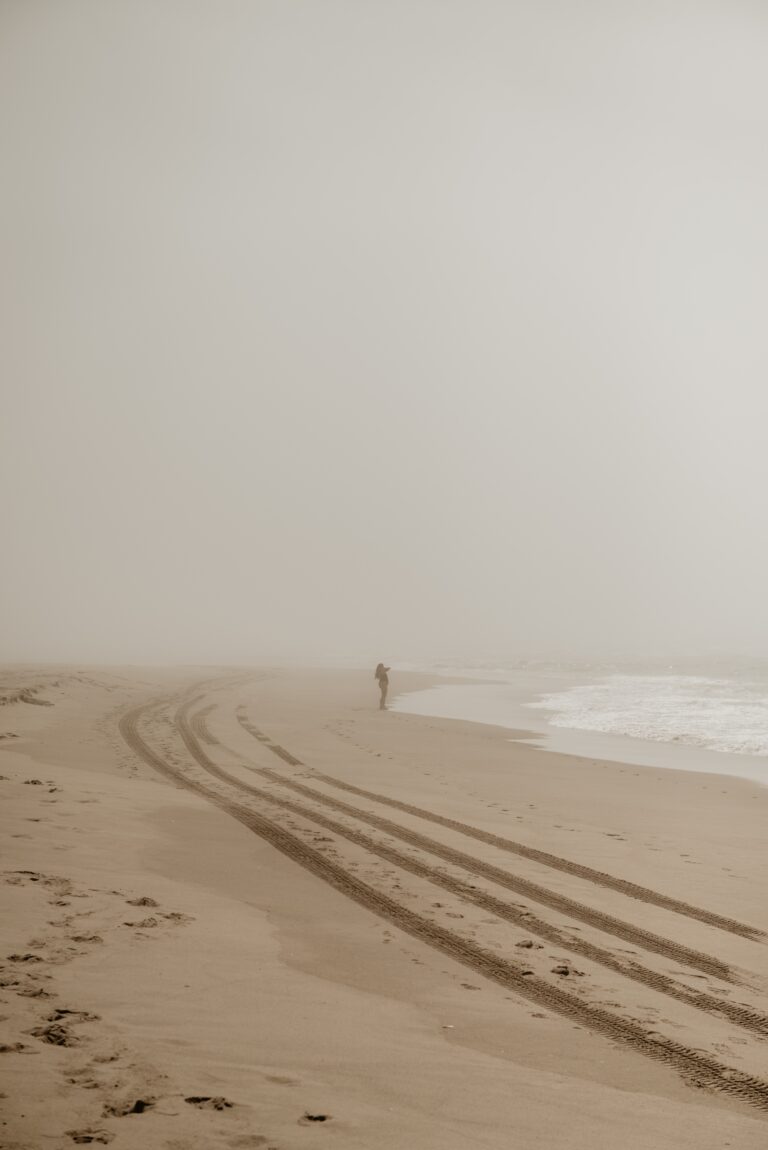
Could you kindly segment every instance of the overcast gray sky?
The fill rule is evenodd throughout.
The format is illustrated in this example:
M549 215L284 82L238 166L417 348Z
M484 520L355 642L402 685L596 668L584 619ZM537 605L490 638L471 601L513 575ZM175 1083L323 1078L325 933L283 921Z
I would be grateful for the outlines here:
M2 659L18 660L250 662L279 655L400 659L451 652L768 650L766 505L768 388L768 9L756 1L436 0L0 0L0 366L2 385Z

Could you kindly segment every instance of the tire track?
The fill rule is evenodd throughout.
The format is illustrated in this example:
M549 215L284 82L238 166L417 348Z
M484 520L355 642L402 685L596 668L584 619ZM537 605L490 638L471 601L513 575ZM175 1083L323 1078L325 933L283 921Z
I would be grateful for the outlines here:
M597 945L571 935L527 910L522 910L471 885L456 879L422 862L343 824L324 817L317 811L277 798L271 793L251 786L211 762L201 748L187 742L188 748L201 766L210 771L212 764L216 777L314 822L393 864L555 945L569 950L621 975L706 1013L719 1016L734 1024L768 1038L768 1015L747 1006L732 1003L708 992L699 991L667 975L650 969L631 959L619 956ZM308 788L285 779L265 768L258 773L314 799L324 797ZM203 712L197 712L188 722L194 732L205 728ZM359 819L364 813L340 803L348 813ZM476 874L481 873L477 865L456 864ZM375 826L387 822L371 816Z
M736 1024L768 1038L768 1015L748 1007L735 1004L711 994L690 988L671 977L652 970L632 960L618 957L610 951L565 932L529 911L519 911L508 903L481 892L475 887L450 878L428 866L423 866L407 856L383 846L388 860L450 891L554 944L568 949L651 988L709 1013L718 1014ZM481 859L461 863L448 848L444 854L422 844L421 837L387 829L396 825L383 820L372 821L375 816L369 820L381 830L445 859L480 877L491 877L494 882L499 881L487 873ZM323 820L323 826L377 853L382 844L333 821ZM321 795L264 769L261 774L308 797L323 799ZM720 971L715 977L731 983L738 982L727 965L709 956L702 956ZM317 821L317 814L301 806L291 805L292 812ZM347 808L345 812L362 821L369 821L362 813L351 815L355 808ZM670 947L678 946L668 940L663 940ZM460 858L472 859L458 852ZM424 844L433 842L424 838Z
M727 982L737 981L729 967L722 961L616 918L493 865L393 822L316 791L266 768L252 768L261 776L365 823L476 875L606 933ZM202 750L188 729L186 714L191 704L187 703L179 708L176 717L181 736L191 755L207 770L244 791L254 793L263 798L270 796L218 767ZM318 813L301 808L298 813L318 821Z
M205 721L207 717L215 708L215 704L210 704L203 709L195 713L191 720L191 725L197 739L202 742L212 746L217 745L218 741L208 728Z
M285 761L294 766L304 766L303 762L294 756L279 744L274 742L268 735L254 727L247 731L257 740L268 747L271 752Z
M124 714L119 722L120 733L133 752L164 776L216 805L294 861L361 906L390 921L393 925L492 981L573 1020L648 1057L667 1064L692 1084L716 1090L764 1111L768 1111L768 1081L747 1074L675 1041L646 1031L642 1026L600 1007L587 1005L575 996L535 976L524 975L522 967L426 919L352 875L341 866L268 819L245 806L216 793L159 757L143 739L137 727L140 716L158 704L145 704Z
M727 964L713 957L642 929L520 877L392 822L321 794L297 782L285 778L267 768L258 769L259 774L283 786L370 825L480 877L486 878L507 889L609 934L728 982L737 981Z
M677 913L753 941L763 940L768 937L764 931L675 898L562 857L502 837L439 814L356 786L308 767L314 778L333 787L437 824L502 850L614 890L627 896ZM239 723L253 737L268 744L270 740L249 721L243 707L239 707L236 714Z

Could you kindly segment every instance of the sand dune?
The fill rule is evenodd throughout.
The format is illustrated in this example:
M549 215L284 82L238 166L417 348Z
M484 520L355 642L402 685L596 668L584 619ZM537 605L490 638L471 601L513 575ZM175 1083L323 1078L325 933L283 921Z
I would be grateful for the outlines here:
M1 874L0 1067L3 1078L1 1145L20 1148L88 1143L156 1147L416 1147L710 1147L764 1147L768 1116L768 925L761 844L768 794L738 780L572 759L509 741L510 731L378 711L369 675L331 672L21 668L0 675L0 789L5 849ZM398 687L428 680L400 675Z

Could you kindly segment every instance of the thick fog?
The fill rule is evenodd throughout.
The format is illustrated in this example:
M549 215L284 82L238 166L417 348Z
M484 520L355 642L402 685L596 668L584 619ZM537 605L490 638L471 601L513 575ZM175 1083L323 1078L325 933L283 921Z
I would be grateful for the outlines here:
M768 651L766 596L768 160L768 10L759 2L402 0L122 0L4 0L0 6L0 367L2 382L2 660L248 662L277 658L407 659L460 653Z

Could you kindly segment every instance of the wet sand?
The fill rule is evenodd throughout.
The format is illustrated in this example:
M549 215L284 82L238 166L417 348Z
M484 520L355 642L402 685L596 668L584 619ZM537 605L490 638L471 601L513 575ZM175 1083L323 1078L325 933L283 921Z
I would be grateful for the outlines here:
M581 758L608 760L643 767L693 771L702 774L726 775L768 785L768 756L730 752L705 748L681 740L670 742L577 728L555 726L550 722L551 712L539 708L541 697L593 684L602 676L579 673L522 672L508 671L505 680L450 683L399 695L393 701L393 709L403 713L464 720L518 731L523 727L525 739L544 749Z
M768 922L764 836L768 791L739 779L568 757L511 740L507 729L379 711L376 684L367 672L4 668L0 675L0 817L5 845L0 880L1 1146L59 1148L87 1142L129 1147L415 1147L678 1148L763 1147L768 1133ZM393 676L393 691L431 684L428 676Z

